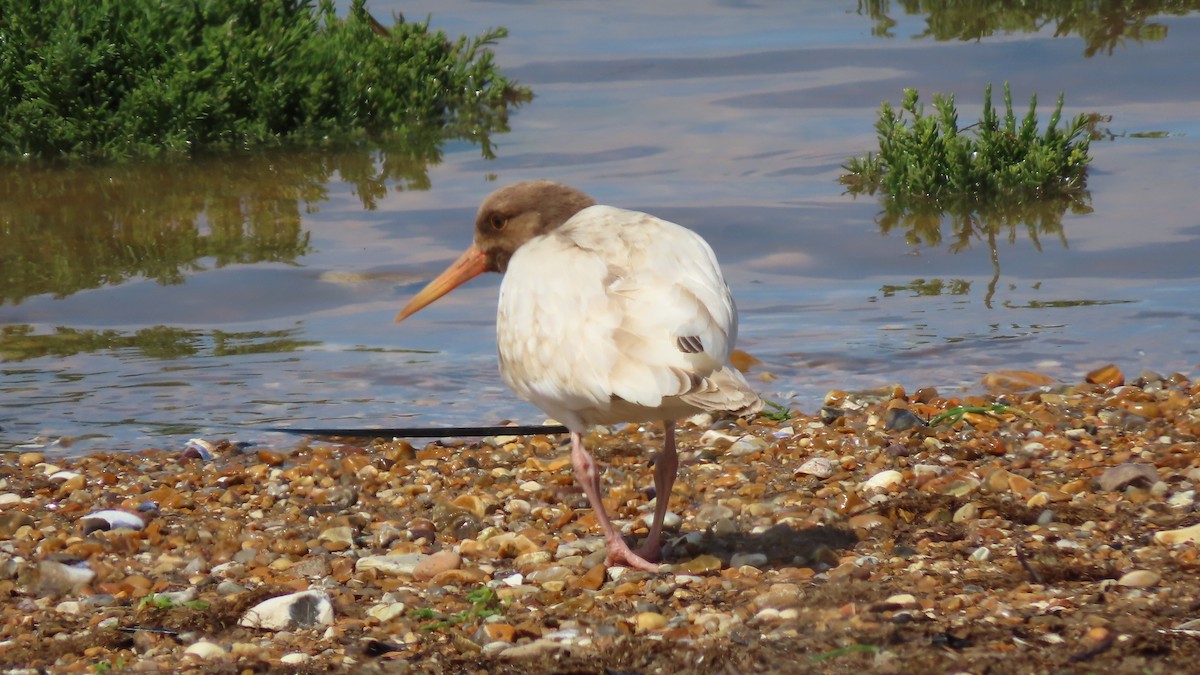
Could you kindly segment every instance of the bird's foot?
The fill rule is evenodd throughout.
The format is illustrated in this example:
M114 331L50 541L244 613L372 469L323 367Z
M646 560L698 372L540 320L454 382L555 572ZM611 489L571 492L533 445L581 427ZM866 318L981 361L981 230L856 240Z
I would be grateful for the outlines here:
M648 539L636 550L636 555L646 560L657 563L662 561L662 544L658 541L651 541Z
M621 565L650 572L657 572L660 567L646 558L652 558L657 559L657 554L637 553L631 550L621 539L616 542L610 542L605 562L607 566Z

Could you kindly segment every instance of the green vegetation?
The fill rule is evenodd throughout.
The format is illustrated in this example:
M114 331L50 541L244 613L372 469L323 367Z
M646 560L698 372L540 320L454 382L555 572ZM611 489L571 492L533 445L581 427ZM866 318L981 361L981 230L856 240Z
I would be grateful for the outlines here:
M209 608L210 604L204 601L194 600L185 601L181 603L177 602L166 594L150 593L142 598L139 602L138 608L167 609L177 608L181 607L190 609L205 610Z
M760 414L764 418L778 422L786 421L792 418L794 414L787 406L771 400L763 399L764 403L764 409Z
M844 647L835 649L819 654L814 655L809 657L809 661L813 663L819 663L825 661L843 657L848 655L864 653L874 655L883 651L882 648L874 645L860 644L854 644Z
M915 37L943 41L952 40L975 41L996 34L1028 33L1041 31L1053 25L1055 37L1076 35L1084 40L1087 58L1101 52L1109 54L1127 42L1161 41L1167 37L1167 26L1153 21L1154 17L1164 15L1184 15L1200 9L1198 0L1141 0L1134 2L1122 0L1024 0L1018 3L1000 3L987 0L899 0L893 3L888 0L859 0L858 13L868 15L874 22L872 34L881 37L893 38L892 28L898 23L891 17L893 4L906 15L927 15L925 31Z
M970 248L975 241L985 242L990 252L993 272L984 301L990 307L1000 277L999 240L1003 236L1012 245L1023 230L1039 251L1043 236L1056 236L1064 247L1067 243L1062 224L1063 215L1091 213L1090 196L1086 186L1090 142L1096 116L1079 115L1060 129L1063 99L1061 94L1044 132L1039 132L1035 95L1026 114L1019 120L1013 109L1011 91L1005 83L1003 116L992 107L990 84L985 91L983 118L971 127L960 128L953 96L935 95L934 114L927 114L915 90L907 89L899 110L883 102L877 124L880 151L851 159L843 166L849 173L840 178L852 196L881 194L882 211L876 219L882 233L903 232L907 244L935 248L943 242L943 224L948 224L951 253Z
M1061 94L1044 133L1039 134L1035 94L1032 98L1028 112L1019 124L1013 109L1010 86L1004 83L1005 115L999 116L991 101L991 86L986 87L982 117L970 135L958 126L958 115L953 96L935 95L935 115L927 115L915 89L906 89L899 112L887 102L883 102L876 127L880 145L879 153L853 158L843 167L850 173L842 178L852 192L883 190L895 200L937 200L970 194L974 199L1003 198L1023 199L1074 193L1085 188L1089 151L1088 116L1079 115L1060 131L1063 98Z
M423 625L422 629L428 631L439 630L450 626L474 621L501 614L503 610L502 602L493 588L483 586L466 594L466 600L472 605L467 609L448 616L428 608L413 609L409 614L413 618L432 621Z
M99 0L95 2L0 0L0 156L117 158L167 153L189 155L202 148L241 148L372 136L418 141L432 136L473 139L490 155L489 133L505 125L508 108L532 96L500 75L486 47L507 33L496 28L478 37L450 41L441 31L431 32L427 23L398 22L392 29L385 28L356 0L344 20L336 16L332 0L223 0L160 3L155 0Z
M107 660L96 663L91 666L92 672L96 675L106 675L110 673L124 669L125 663L123 659L118 658L115 663Z
M995 404L988 406L958 406L945 410L928 421L928 426L935 426L946 422L953 423L959 421L966 413L979 414L994 417L1005 414L1013 414L1028 417L1028 414L1021 410L1005 404Z

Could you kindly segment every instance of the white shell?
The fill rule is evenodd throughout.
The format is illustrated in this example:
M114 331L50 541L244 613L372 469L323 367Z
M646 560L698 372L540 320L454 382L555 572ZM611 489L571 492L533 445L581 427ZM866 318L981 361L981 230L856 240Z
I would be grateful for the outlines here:
M247 610L239 621L239 626L275 630L282 630L293 627L302 628L331 625L334 619L333 606L327 594L323 592L310 590L271 598Z
M124 511L111 509L94 512L81 518L79 522L85 534L99 530L110 530L121 529L140 530L144 529L146 524L143 518L136 514Z

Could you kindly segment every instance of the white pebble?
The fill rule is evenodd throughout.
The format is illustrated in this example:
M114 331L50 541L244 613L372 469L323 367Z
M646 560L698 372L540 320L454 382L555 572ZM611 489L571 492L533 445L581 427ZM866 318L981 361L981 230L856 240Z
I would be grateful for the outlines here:
M186 648L184 653L190 655L206 660L216 658L222 658L227 654L226 650L218 644L207 641L201 641L193 644Z
M864 483L863 488L869 490L885 490L893 486L902 484L905 478L901 472L894 470L886 470L878 473L873 476Z

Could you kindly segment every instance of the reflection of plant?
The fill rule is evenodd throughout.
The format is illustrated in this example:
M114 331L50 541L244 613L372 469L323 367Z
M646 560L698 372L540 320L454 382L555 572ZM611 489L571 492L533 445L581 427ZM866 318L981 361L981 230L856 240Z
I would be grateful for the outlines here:
M1153 17L1166 14L1183 15L1200 9L1200 3L1195 0L1150 0L1131 3L1124 0L1076 0L1069 2L1058 0L1028 0L1018 3L999 3L986 0L899 0L896 4L908 15L927 14L926 31L915 37L941 40L977 40L998 33L1036 32L1051 24L1055 26L1055 36L1078 35L1085 41L1085 55L1090 57L1100 52L1110 53L1127 39L1137 42L1163 40L1167 34L1167 26L1149 21ZM891 30L897 23L890 15L892 3L887 0L858 0L858 13L868 15L875 23L871 34L882 37L893 37Z
M961 279L956 279L945 281L938 279L925 280L919 277L908 284L900 285L886 284L881 287L881 292L884 297L891 297L902 291L909 291L915 296L965 295L969 293L971 282Z
M47 356L65 357L80 353L125 350L136 350L148 358L171 359L193 356L207 350L213 356L225 356L237 354L290 352L317 343L296 339L297 330L258 331L233 333L214 331L208 339L202 331L155 326L128 333L112 330L79 330L60 326L51 334L35 334L32 326L21 324L0 326L0 362L20 361Z
M338 18L332 0L256 0L215 0L164 4L154 0L95 2L0 0L0 154L12 157L74 156L112 158L162 153L187 154L210 147L238 148L369 134L408 138L449 126L457 136L470 137L504 123L508 107L531 96L501 76L486 48L507 33L495 28L476 38L449 41L443 32L429 32L427 23L400 22L386 29L366 11L363 0L354 0L345 19Z
M182 283L187 272L212 267L263 262L292 263L310 250L309 234L302 225L303 215L328 198L328 183L336 178L350 184L366 208L372 208L388 189L428 189L428 166L439 162L442 137L434 133L419 144L356 144L351 147L205 156L188 161L159 161L102 166L0 165L0 305L48 292L60 297L85 289L118 283L139 276L165 284Z

